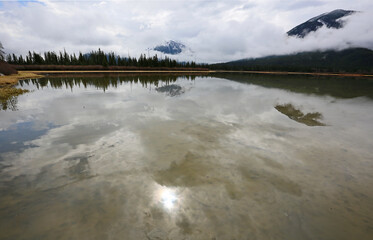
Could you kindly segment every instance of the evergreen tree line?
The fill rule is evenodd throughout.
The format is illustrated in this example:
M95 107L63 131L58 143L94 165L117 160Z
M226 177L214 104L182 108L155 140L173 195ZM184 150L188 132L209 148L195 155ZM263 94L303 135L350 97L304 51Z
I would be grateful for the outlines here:
M52 51L46 52L42 55L38 53L29 51L26 56L11 54L6 55L6 61L11 64L20 65L101 65L106 67L109 66L120 66L143 67L162 67L173 68L177 67L196 68L206 67L206 65L201 64L197 64L194 62L178 62L166 56L162 59L155 55L151 57L144 54L141 54L139 58L131 57L121 57L113 52L106 53L100 49L97 51L92 51L88 54L83 54L80 52L77 56L75 53L69 54L65 51L57 53Z

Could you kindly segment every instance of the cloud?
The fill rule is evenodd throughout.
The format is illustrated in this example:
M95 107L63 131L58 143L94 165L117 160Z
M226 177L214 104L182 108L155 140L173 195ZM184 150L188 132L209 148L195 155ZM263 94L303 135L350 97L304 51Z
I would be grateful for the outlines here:
M257 57L274 54L281 54L307 50L335 48L339 49L354 46L368 47L372 48L373 31L369 17L373 12L373 3L369 0L362 0L357 2L329 0L299 1L286 2L278 0L268 0L200 1L196 0L188 1L179 0L171 1L80 1L76 2L41 0L37 2L29 2L21 4L17 2L3 2L0 8L0 40L8 53L24 54L29 50L40 52L48 50L58 51L64 49L70 52L85 52L100 48L107 51L114 51L119 54L137 56L141 53L145 53L148 48L153 47L167 40L177 40L183 42L195 52L192 60L200 62L217 62L233 60L249 57ZM346 27L340 30L321 29L315 33L304 39L288 38L285 33L293 27L319 14L333 10L338 8L361 10L365 12L348 17ZM187 56L183 56L178 60L182 60Z
M302 0L298 1L291 1L291 3L287 4L278 4L281 9L281 5L283 5L284 9L291 10L297 10L306 8L311 7L318 7L326 4L326 2L324 1L317 1L319 0L313 1L305 0Z

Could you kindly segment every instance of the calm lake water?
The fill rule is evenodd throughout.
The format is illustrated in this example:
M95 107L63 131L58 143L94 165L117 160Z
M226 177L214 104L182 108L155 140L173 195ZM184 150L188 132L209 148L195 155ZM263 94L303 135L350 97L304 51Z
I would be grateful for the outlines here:
M31 91L11 100L5 110L0 110L0 239L295 239L373 239L373 80L365 79L229 74L219 74L203 76L153 75L85 75L51 76L38 80L21 81L20 86Z

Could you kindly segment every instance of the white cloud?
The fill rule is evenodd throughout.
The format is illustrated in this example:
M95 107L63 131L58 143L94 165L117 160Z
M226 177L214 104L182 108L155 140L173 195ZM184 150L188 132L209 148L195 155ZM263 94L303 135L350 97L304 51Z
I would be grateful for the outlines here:
M194 61L202 62L217 62L233 60L249 57L256 57L273 54L281 54L307 50L337 48L345 48L350 46L373 47L373 29L369 17L373 12L373 3L369 0L351 1L324 0L305 1L303 0L287 2L276 0L197 1L169 1L79 1L75 2L65 1L42 0L38 3L30 2L21 4L17 2L3 2L0 6L0 40L3 44L7 52L24 54L29 50L40 52L48 50L60 50L65 49L70 52L80 51L85 52L99 48L109 51L114 51L119 54L137 56L141 53L145 53L147 48L152 47L167 40L179 40L195 51ZM365 12L348 17L348 23L344 29L339 30L321 29L317 32L304 39L287 38L285 33L293 27L319 14L333 10L338 8L360 10Z

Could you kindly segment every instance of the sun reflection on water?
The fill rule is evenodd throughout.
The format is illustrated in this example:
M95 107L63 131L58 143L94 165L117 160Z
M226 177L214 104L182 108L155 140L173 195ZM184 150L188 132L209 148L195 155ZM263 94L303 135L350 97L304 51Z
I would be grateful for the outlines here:
M161 186L156 192L156 201L161 204L164 209L170 211L175 209L179 203L180 200L178 195L176 191L176 189L172 189L167 187Z
M175 192L169 189L166 189L162 191L161 196L161 201L163 205L166 209L170 210L174 207L177 202L177 198Z

